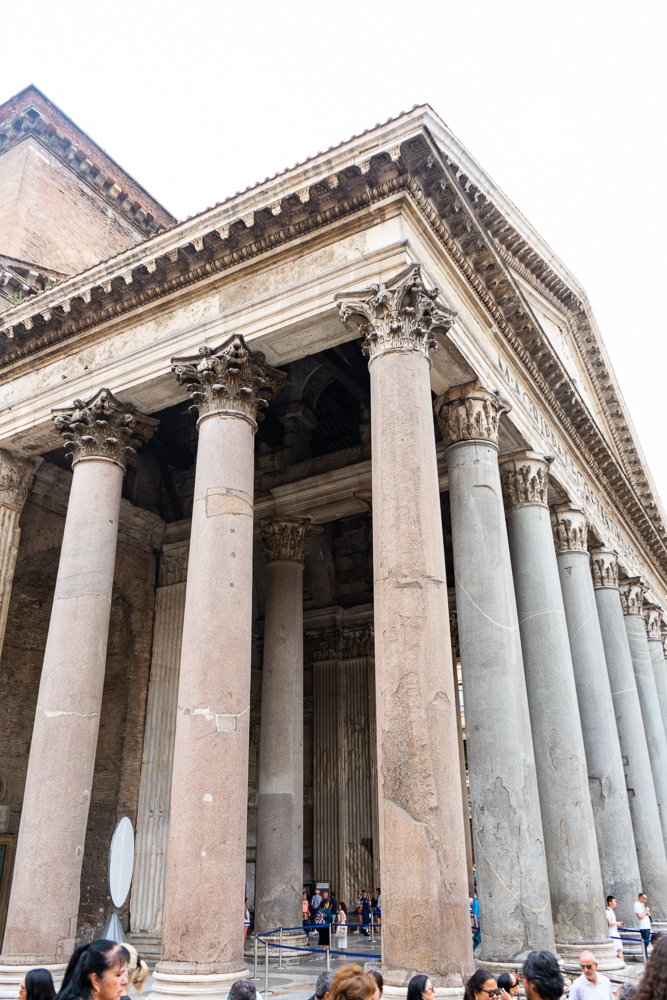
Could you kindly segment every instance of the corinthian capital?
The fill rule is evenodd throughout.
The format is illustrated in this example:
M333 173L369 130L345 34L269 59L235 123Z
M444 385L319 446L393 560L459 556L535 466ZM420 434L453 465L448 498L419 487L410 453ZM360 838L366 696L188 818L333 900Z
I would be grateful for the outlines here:
M31 478L35 466L29 461L17 458L5 450L0 450L0 505L21 511L27 497Z
M498 447L498 435L500 416L509 411L510 407L497 390L491 390L482 385L478 379L462 385L453 387L436 399L434 406L440 429L447 447L466 442L478 441Z
M208 416L215 414L239 416L249 421L256 430L260 410L265 408L286 377L284 373L266 363L264 354L250 350L242 336L238 335L229 338L217 348L202 347L197 355L188 356L172 359L172 367L179 383L184 386L190 394L194 405L190 408L199 412L198 424Z
M429 359L431 349L436 346L435 335L438 331L447 332L454 322L455 312L437 302L439 289L426 289L422 278L420 265L412 264L386 283L379 283L365 290L337 295L340 317L345 324L355 326L364 338L362 349L371 362L378 356L388 352L417 350Z
M587 533L588 525L585 514L581 508L566 503L552 508L551 516L556 552L577 551L587 552Z
M548 480L549 468L553 458L530 451L522 451L500 458L500 472L504 501L506 509L516 509L527 506L547 506Z
M658 605L650 604L644 605L644 617L646 625L648 640L662 641L661 625L662 611Z
M261 529L261 535L264 545L268 562L285 561L303 563L305 558L306 541L313 532L318 530L313 527L309 519L296 519L287 518L279 520L273 520L265 523Z
M114 462L124 468L139 447L152 436L159 421L139 413L131 404L124 403L117 399L109 389L103 388L88 402L78 399L74 401L73 407L52 410L54 425L65 440L65 451L72 459L74 465L81 461L89 459L105 459Z
M596 547L591 552L591 571L594 589L618 589L619 583L618 557L616 552L610 549L603 547Z
M643 581L640 577L632 577L620 581L619 588L624 617L625 616L643 616L644 595L647 589Z

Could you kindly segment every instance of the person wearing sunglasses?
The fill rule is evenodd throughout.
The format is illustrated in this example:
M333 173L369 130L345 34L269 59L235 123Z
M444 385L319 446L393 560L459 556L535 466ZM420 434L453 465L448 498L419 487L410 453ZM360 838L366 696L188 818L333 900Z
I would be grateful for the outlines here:
M612 989L610 979L598 972L598 962L591 951L582 951L579 960L582 973L573 983L569 994L571 1000L612 1000Z
M517 975L511 972L502 972L497 979L498 988L506 993L509 997L518 998L520 993L520 984Z
M496 979L490 971L480 968L469 978L466 984L464 994L464 1000L501 1000L502 991L498 987Z

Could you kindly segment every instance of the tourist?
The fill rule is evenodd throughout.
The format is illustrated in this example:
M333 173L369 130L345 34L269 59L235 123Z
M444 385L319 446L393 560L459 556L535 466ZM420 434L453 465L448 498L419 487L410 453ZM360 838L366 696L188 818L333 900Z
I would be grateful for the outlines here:
M365 972L360 966L353 964L344 965L334 976L330 992L330 1000L379 1000L379 989L375 978L369 973ZM410 1000L410 995L408 990L408 1000Z
M646 958L648 951L648 947L650 943L651 929L651 920L650 909L648 905L646 893L642 890L638 895L633 907L635 925L640 931Z
M138 953L137 949L132 945L126 942L122 945L128 953L129 957L128 962L128 974L130 984L140 993L149 974L148 966Z
M322 896L317 888L310 901L311 912L315 912L321 906L322 902Z
M376 887L376 894L371 900L371 904L374 922L379 930L381 926L381 891L380 887Z
M475 951L481 942L481 932L480 921L479 900L476 891L474 897L470 899L470 917L472 933L472 937L473 951Z
M518 998L520 994L520 985L517 974L510 972L502 972L497 978L497 985L501 992L501 998L503 993L512 998Z
M559 1000L564 991L564 980L556 956L548 951L532 951L527 956L523 966L523 974L524 988L527 1000Z
M369 971L371 975L375 978L379 991L379 995L381 998L383 993L384 987L384 980L382 975L380 971L376 969L370 969Z
M494 977L491 972L483 968L479 968L466 982L464 994L464 1000L493 1000L493 998L500 997L500 990Z
M579 960L582 973L573 983L569 993L570 1000L612 1000L612 991L610 979L598 972L598 963L592 951L584 950L580 955Z
M328 899L322 899L322 903L314 913L314 925L318 935L318 942L321 947L329 946L330 942L330 925L333 919L333 915L330 910L328 904Z
M227 1000L257 1000L259 995L253 982L247 979L240 979L233 983L228 995Z
M363 888L361 895L361 922L362 924L361 933L367 936L370 934L370 927L372 920L372 916L371 903L368 891Z
M303 925L304 929L308 928L310 923L310 905L308 899L308 895L306 890L304 890L302 896L302 917Z
M627 981L622 984L617 992L617 1000L636 1000L637 983Z
M248 899L246 896L244 903L244 923L243 940L246 940L248 931L251 924L251 920L250 913L248 906Z
M56 993L52 976L50 970L43 968L36 968L30 970L25 976L19 988L19 1000L54 1000Z
M623 926L623 921L617 921L615 912L617 904L617 899L612 895L608 895L606 901L607 905L606 910L606 917L609 937L616 949L616 954L619 959L623 959L623 948L619 928Z
M435 989L432 984L430 977L424 974L417 974L411 978L408 984L407 995L406 1000L433 1000L435 993Z
M316 982L315 992L308 1000L330 1000L330 995L331 985L335 974L331 971L326 971L321 973Z
M341 900L336 917L335 939L336 947L341 950L347 950L348 946L347 911L346 904Z
M66 970L58 1000L113 1000L119 1000L125 993L129 981L128 964L129 954L125 947L117 942L105 939L101 939L78 947L73 954Z
M639 984L634 1000L664 1000L667 995L667 937L662 936L656 943L651 955L647 962L644 974Z

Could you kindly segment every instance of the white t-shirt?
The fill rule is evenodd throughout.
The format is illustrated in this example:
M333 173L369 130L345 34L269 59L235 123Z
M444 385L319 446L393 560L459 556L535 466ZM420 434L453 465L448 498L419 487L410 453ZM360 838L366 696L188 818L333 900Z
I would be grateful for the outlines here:
M608 925L608 933L610 938L616 940L620 940L620 931L619 927L615 925ZM606 907L606 917L608 921L616 921L615 911L610 907Z
M605 976L597 973L597 983L593 984L582 975L576 979L571 988L569 994L569 1000L612 1000L612 993L610 980Z
M633 909L636 927L640 929L651 929L651 921L650 917L646 912L645 904L638 901L634 903Z

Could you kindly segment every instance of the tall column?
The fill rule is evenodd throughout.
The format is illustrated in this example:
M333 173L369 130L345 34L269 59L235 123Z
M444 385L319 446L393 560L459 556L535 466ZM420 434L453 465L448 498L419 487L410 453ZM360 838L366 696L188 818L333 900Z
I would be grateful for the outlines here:
M262 534L267 560L267 576L259 760L255 910L255 929L260 932L283 927L302 927L303 853L303 574L306 542L310 524L308 520L286 519L273 521L263 525Z
M477 867L482 938L479 960L496 964L515 960L530 949L555 949L544 841L519 628L498 464L498 429L500 416L510 408L498 395L475 382L453 388L436 400L436 410L447 449L458 630L462 674L475 859Z
M500 466L527 689L557 948L566 965L577 968L582 945L594 949L604 967L619 967L614 948L609 943L606 920L600 902L604 897L588 782L586 761L571 653L547 499L550 459L531 451L521 451L501 459Z
M127 456L153 433L156 424L102 389L90 402L75 401L74 408L55 411L54 421L73 460L73 475L32 737L2 960L4 966L38 965L63 966L74 947L80 891L80 881L103 689L122 483ZM11 970L1 970L0 981L8 983Z
M250 352L241 336L227 339L217 350L202 348L198 356L173 359L176 377L187 388L199 413L197 425L199 431L180 668L166 871L163 957L154 975L153 996L174 997L205 991L210 1000L225 999L231 982L244 974L242 921L245 875L251 660L254 443L259 408L266 405L284 375L266 364L262 354Z
M607 548L597 547L591 551L592 576L624 768L628 799L632 818L638 862L643 886L651 886L652 911L654 918L667 919L667 861L662 837L656 834L661 830L660 817L641 711L619 592L617 554Z
M473 968L467 900L466 865L455 712L457 708L453 684L443 540L430 387L430 356L435 333L450 328L453 314L437 304L437 291L424 288L419 266L410 266L386 284L345 296L340 315L360 328L369 362L371 389L374 593L380 840L383 904L383 971L390 988L404 987L414 972L428 967L437 985L460 989Z
M559 574L567 623L588 772L588 779L605 897L611 893L617 898L620 918L629 919L641 883L614 708L590 569L590 559L587 547L587 521L582 509L567 504L554 507L552 516Z
M8 452L0 449L0 655L2 651L20 536L19 519L28 494L30 479L34 470L33 463L17 458Z
M665 662L662 631L662 609L656 605L645 605L645 617L648 643L653 669L660 710L663 721L663 726L667 733L667 668Z
M620 581L620 596L641 710L661 822L663 840L667 846L667 741L660 707L643 614L645 586L641 578L635 577Z

